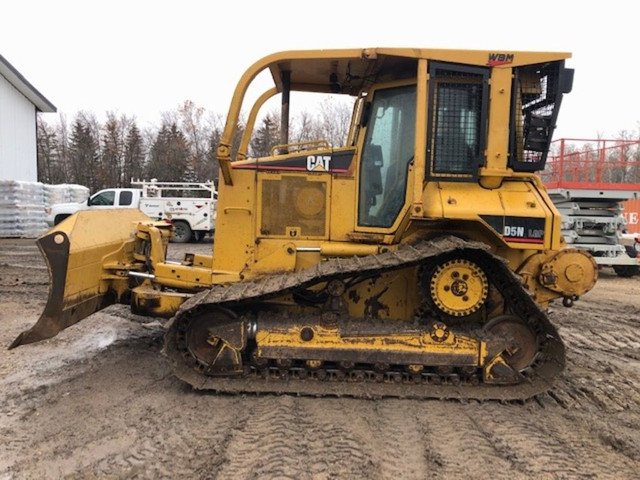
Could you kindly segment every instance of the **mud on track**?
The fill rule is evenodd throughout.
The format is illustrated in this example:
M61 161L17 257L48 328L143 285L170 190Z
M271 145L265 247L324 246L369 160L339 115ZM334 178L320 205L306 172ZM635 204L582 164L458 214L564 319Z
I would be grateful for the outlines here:
M47 297L47 271L33 240L0 239L0 479L61 478L95 479L114 478L173 478L412 479L638 479L640 475L640 276L624 280L604 270L596 287L570 310L554 304L550 316L567 345L568 367L551 392L525 403L465 402L398 400L366 400L265 395L226 396L193 391L172 376L160 352L164 327L157 319L134 316L125 306L112 306L47 341L9 351L5 349L18 334L37 320ZM178 259L184 250L210 252L211 243L171 246L171 255Z

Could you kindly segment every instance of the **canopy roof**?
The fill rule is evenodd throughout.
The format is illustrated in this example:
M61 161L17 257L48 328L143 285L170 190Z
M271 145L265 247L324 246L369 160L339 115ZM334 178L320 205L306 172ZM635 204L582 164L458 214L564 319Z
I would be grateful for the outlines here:
M404 48L367 48L361 49L292 51L281 52L268 56L257 62L246 72L252 76L265 68L269 69L275 85L278 91L283 91L283 72L290 72L291 91L300 91L355 94L372 81L378 82L415 76L418 59L424 59L479 66L488 66L500 68L542 63L570 58L571 53L471 50Z

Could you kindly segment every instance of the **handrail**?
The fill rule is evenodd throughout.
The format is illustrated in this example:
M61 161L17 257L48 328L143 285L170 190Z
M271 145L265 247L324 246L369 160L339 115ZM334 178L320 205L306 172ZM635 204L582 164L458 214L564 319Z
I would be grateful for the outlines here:
M640 190L640 140L612 139L576 139L566 138L552 142L552 149L545 170L540 173L542 179L547 188L580 188L610 190Z

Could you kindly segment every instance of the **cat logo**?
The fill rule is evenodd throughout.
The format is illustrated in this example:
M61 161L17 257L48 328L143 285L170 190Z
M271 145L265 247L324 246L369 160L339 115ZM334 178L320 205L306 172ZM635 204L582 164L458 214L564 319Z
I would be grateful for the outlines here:
M330 166L331 156L325 155L308 155L307 158L307 171L323 171L330 172Z

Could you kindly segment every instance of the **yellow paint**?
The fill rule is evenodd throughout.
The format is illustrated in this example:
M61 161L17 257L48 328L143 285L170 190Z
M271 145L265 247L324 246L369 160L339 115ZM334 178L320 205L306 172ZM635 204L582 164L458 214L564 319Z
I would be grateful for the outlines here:
M446 341L441 342L432 339L431 335L426 331L417 331L399 334L371 335L362 335L352 336L341 334L340 329L329 329L318 326L312 327L314 334L312 339L308 341L301 341L301 332L304 327L294 326L281 330L257 331L256 340L259 356L264 357L266 348L302 348L312 359L314 354L321 357L323 351L352 353L356 355L360 352L379 352L382 359L386 353L429 354L443 357L441 362L435 361L432 365L439 365L450 364L460 366L482 366L482 342L468 337L458 336L451 334Z

